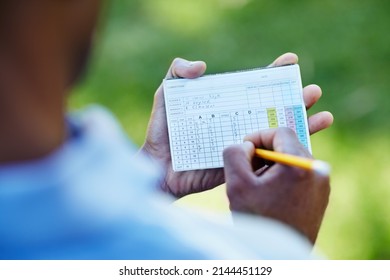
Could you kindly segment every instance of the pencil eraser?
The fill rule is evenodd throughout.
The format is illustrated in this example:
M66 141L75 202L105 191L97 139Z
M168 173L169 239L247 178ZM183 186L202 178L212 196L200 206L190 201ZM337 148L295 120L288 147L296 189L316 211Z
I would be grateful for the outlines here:
M312 165L314 170L320 174L325 176L329 175L331 170L331 166L326 162L319 160L314 160L313 165Z

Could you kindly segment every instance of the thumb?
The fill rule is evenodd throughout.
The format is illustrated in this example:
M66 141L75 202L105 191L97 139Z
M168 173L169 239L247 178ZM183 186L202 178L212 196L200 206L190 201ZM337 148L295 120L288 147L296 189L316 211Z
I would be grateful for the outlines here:
M180 58L175 58L172 63L167 73L165 78L195 78L203 75L206 70L206 63L202 61L193 61L193 62ZM163 92L163 88L162 83L157 90L154 97L153 109L152 111L153 113L163 115L160 117L165 117L165 110L164 112L165 105Z
M206 63L202 61L190 61L180 58L175 58L172 63L167 73L166 78L196 78L202 75L203 75L206 70Z

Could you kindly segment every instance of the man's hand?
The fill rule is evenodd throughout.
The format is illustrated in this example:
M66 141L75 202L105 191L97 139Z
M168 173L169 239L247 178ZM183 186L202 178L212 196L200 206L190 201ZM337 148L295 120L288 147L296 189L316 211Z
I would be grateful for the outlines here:
M177 197L181 197L186 195L211 189L225 182L223 168L177 172L173 172L169 142L163 89L161 84L155 94L154 103L148 127L146 139L141 151L159 162L166 169L166 174L164 182L161 186L163 190L172 194ZM178 77L189 78L196 78L204 74L206 68L206 64L200 61L192 62L178 58L173 61L166 76L168 78ZM309 130L311 134L315 133L330 126L333 121L332 115L328 112L320 112L308 118L309 124ZM309 85L303 89L303 94L306 107L308 109L314 105L321 96L321 89L315 85ZM270 66L277 66L289 64L294 64L298 62L298 58L295 54L287 53L276 59Z
M287 128L266 130L246 136L244 144L228 146L224 151L224 165L228 198L230 203L230 210L269 217L290 225L302 233L314 244L317 236L328 201L330 189L328 176L320 175L313 171L309 171L276 163L270 166L264 165L264 161L254 157L255 147L311 158L310 153L301 145L293 131Z

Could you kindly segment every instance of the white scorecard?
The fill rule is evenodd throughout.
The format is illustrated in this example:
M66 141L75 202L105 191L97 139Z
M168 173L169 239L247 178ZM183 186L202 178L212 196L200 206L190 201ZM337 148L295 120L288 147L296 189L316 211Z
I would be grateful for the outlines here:
M171 154L174 171L181 171L199 169L218 168L223 166L222 152L225 147L235 143L242 143L244 135L264 129L280 127L289 127L295 131L301 143L311 152L311 148L305 106L303 100L301 79L299 65L294 65L256 69L244 71L203 76L195 79L165 79L163 83Z

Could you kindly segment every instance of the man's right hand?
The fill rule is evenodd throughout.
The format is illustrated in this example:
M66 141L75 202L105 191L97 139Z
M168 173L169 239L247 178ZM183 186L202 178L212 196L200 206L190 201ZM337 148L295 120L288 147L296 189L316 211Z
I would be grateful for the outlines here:
M247 136L243 144L230 146L224 150L224 159L226 186L231 210L269 217L280 221L293 227L303 234L314 244L327 206L330 192L329 177L317 174L313 171L308 171L298 168L275 163L270 166L266 166L263 160L254 157L255 147L311 158L310 154L299 142L294 132L287 128L280 128L262 131Z

